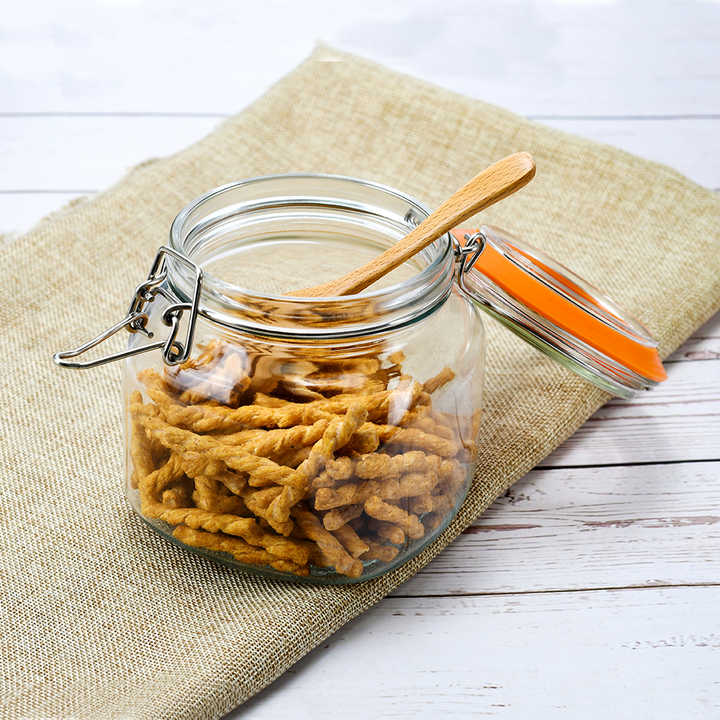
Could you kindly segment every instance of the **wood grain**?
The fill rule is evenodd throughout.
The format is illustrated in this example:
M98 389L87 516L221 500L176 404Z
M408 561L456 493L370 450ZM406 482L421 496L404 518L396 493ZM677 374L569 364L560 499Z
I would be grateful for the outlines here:
M244 707L235 717L252 720L280 717L291 705L294 718L313 720L341 717L348 720L374 718L421 719L494 717L513 720L533 718L635 719L640 718L714 718L720 714L720 682L717 671L720 634L717 619L720 587L429 598L389 598L340 631Z
M395 594L410 596L503 593L677 585L719 584L720 576L720 461L703 463L653 464L648 466L536 470L514 486L424 570L402 586Z
M669 379L651 392L644 393L629 402L616 398L602 408L557 450L542 462L542 466L601 465L651 462L714 459L720 458L720 360L713 359L700 362L678 362L667 365Z

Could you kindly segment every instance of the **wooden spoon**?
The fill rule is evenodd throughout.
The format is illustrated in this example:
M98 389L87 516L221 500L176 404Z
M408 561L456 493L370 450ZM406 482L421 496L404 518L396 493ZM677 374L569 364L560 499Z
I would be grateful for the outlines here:
M289 295L303 297L331 297L358 293L426 247L431 243L473 215L515 192L527 184L535 176L535 165L532 156L526 152L519 152L506 157L484 170L457 191L420 224L401 240L368 263L336 279L311 288L294 291Z

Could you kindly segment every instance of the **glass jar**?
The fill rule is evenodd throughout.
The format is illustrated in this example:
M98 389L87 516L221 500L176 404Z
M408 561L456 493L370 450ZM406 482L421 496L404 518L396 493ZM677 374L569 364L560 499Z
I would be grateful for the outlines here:
M486 227L459 240L448 233L367 291L348 297L316 298L288 297L287 292L330 280L360 265L399 240L429 214L423 206L400 192L372 183L338 176L290 175L258 178L221 187L192 202L172 223L169 246L161 248L147 280L138 287L125 320L75 351L55 355L59 364L85 368L123 357L127 424L126 489L131 505L150 526L174 542L227 564L265 575L327 583L358 582L384 573L418 553L450 523L468 491L482 427L481 407L485 344L480 308L488 310L516 332L600 386L622 395L662 380L654 344L645 331L598 292L560 266L501 231ZM88 363L71 360L124 327L132 333L126 350ZM549 291L554 303L537 299ZM559 317L557 301L566 305Z

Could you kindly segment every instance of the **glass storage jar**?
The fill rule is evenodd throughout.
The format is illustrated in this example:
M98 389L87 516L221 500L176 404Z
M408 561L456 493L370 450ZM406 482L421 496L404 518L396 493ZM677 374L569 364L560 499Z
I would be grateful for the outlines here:
M400 192L372 183L338 176L290 175L257 178L224 186L192 202L172 223L169 246L160 249L147 280L138 287L125 319L79 349L55 355L58 364L86 368L114 359L125 358L126 442L126 489L131 505L150 526L176 543L225 563L265 575L327 583L355 582L372 578L408 560L430 542L450 523L468 490L482 424L481 407L485 341L479 309L486 309L530 342L607 390L624 395L664 379L654 344L645 331L581 279L504 232L486 227L459 240L449 233L367 291L353 296L326 298L287 297L287 292L330 280L359 265L396 242L429 214L423 206ZM124 327L132 333L125 351L87 362L73 360Z

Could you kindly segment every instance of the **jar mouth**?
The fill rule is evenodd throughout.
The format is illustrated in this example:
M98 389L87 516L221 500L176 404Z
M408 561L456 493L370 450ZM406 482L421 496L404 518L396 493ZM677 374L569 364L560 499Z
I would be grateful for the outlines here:
M331 277L318 279L313 271L319 268L336 276L359 265L395 243L430 214L426 207L412 197L379 183L338 175L300 173L255 177L216 188L194 200L177 215L170 229L170 247L204 269L199 315L228 328L262 336L347 337L385 332L416 321L436 310L448 297L453 285L455 262L451 235L447 233L401 267L403 275L392 284L348 296L328 297L296 297L264 287L258 291L221 275L228 268L235 268L241 276L252 271L271 278L281 267L294 285L288 291L317 284ZM168 265L168 284L181 303L189 301L195 284L192 272L183 264L172 259ZM296 273L283 264L300 249L309 267ZM336 273L325 256L344 261L346 268Z

